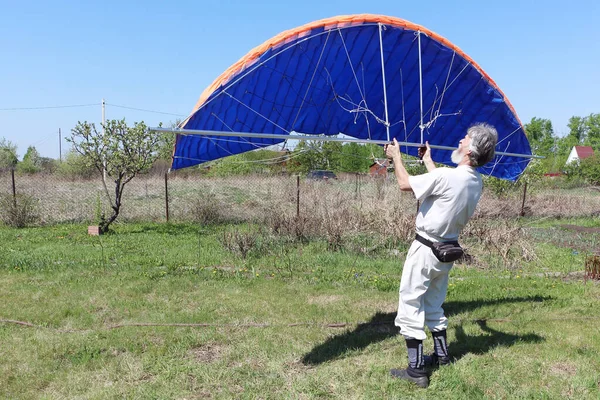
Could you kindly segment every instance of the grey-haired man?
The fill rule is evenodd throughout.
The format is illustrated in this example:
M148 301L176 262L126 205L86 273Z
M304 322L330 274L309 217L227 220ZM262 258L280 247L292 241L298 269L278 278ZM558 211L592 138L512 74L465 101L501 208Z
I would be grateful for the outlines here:
M412 244L408 252L404 266L400 285L398 313L395 322L406 341L409 362L407 369L391 369L392 376L413 382L423 388L430 384L424 361L437 365L444 365L450 362L446 337L448 321L442 308L447 293L449 272L454 263L441 261L432 253L431 244L437 242L456 242L461 231L474 213L482 191L482 178L475 168L486 164L494 158L497 136L496 129L484 122L471 126L452 154L452 160L458 168L436 168L431 157L431 151L428 144L423 157L428 173L416 176L410 176L403 165L397 141L385 146L386 156L394 161L396 179L402 191L414 191L415 196L421 203L416 221L417 238ZM432 333L434 344L434 352L428 360L423 354L423 340L426 339L425 324Z

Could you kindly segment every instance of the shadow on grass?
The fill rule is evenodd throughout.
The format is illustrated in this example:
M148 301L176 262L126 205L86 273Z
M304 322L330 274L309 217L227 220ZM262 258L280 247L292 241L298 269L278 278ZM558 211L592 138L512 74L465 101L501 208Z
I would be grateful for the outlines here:
M343 358L347 352L363 349L370 345L398 335L398 328L394 326L395 313L384 313L378 312L367 322L360 324L354 329L327 339L324 343L318 345L302 357L302 363L306 365L317 365L335 359ZM517 342L524 342L535 343L544 340L541 336L534 334L518 335L508 334L488 327L485 320L472 321L479 325L484 334L475 336L466 335L461 325L455 328L456 332L456 342L450 344L452 358L457 360L469 353L482 354L497 346L509 346ZM492 300L454 301L443 304L446 316L454 315L459 313L471 311L484 306L496 306L509 303L532 302L541 302L552 300L552 297L537 296L515 297Z
M479 326L483 333L478 335L467 335L464 330L462 324L455 327L456 342L450 343L450 355L453 360L457 361L469 353L476 354L483 354L496 347L508 347L518 342L531 343L538 343L545 339L537 334L531 333L522 335L518 335L506 333L490 328L487 324L487 320L478 320L474 322Z

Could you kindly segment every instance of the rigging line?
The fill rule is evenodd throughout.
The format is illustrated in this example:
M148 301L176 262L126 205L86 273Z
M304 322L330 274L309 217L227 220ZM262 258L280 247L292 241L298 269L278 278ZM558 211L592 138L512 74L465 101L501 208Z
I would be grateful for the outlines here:
M132 107L113 104L109 103L105 103L105 105L106 105L119 108L128 109L138 111L147 112L166 115L178 116L182 117L186 117L186 115L180 114L171 113L151 110Z
M402 108L402 121L404 128L404 141L408 143L408 134L406 125L405 108L405 102L403 86L403 75L401 67L400 70L400 78L401 88ZM408 146L405 146L405 153L409 152L408 151Z
M227 127L232 133L233 131L233 129L213 112L211 114ZM244 141L243 142L239 141L235 141L235 142L240 143L245 143L250 144L257 148L261 147L251 142L246 138L243 138ZM217 144L212 140L218 140L220 139L215 139L211 140L211 143L212 141L215 145ZM222 140L225 141L230 142L230 140Z
M218 143L217 143L219 139L214 139L209 136L207 136L208 140L216 147L220 148L221 149L230 155L234 155L230 151L222 146ZM221 121L228 129L233 132L233 129L226 124L225 122ZM188 158L191 160L200 161L192 158ZM213 113L212 113L213 115L215 114ZM217 119L219 119L218 116Z
M463 68L445 89L442 93L442 95L447 91L462 74L471 64L468 61ZM483 80L483 75L482 78Z
M226 94L226 95L251 111L260 117L261 117L283 131L289 134L291 133L291 132L284 128L280 126L276 123L272 121L268 118L257 111L253 109L224 90L222 93Z
M463 105L469 104L468 103L473 96L476 90L482 82L486 82L485 81L482 75L477 82L477 83L472 86L468 91L466 96L463 99ZM409 137L413 133L418 126L416 124L412 129L409 134ZM449 86L448 90L452 84L453 83L457 80L459 76L457 76ZM462 111L463 110L459 110L456 114L459 115ZM463 70L464 71L466 67L458 74L461 75ZM431 110L429 109L426 111L428 112Z
M355 80L360 94L362 99L367 107L368 107L367 103L366 102L365 96L361 89L360 84L356 75L356 73L352 64L352 60L351 59L346 45L342 34L340 29L339 28L337 29L339 34L346 53L350 67L352 71Z
M330 79L331 75L327 69L325 69L328 75L330 82L331 87L334 94L334 99L343 110L349 113L354 113L367 112L373 116L379 123L385 124L385 121L382 120L374 113L367 107L360 106L360 103L367 103L363 100L358 104L351 100L353 99L348 99L342 96L338 95L333 85L333 81ZM349 109L345 107L340 103L338 99L341 99L349 103L356 108L354 109Z
M361 61L361 71L363 87L363 90L366 94L366 90L365 81L366 83L364 72L365 72L364 68L364 65ZM363 116L364 116L367 123L368 139L370 140L372 139L371 136L370 128L366 114L366 112L363 112Z
M312 83L315 77L320 63L330 36L331 31L329 31L322 48L317 62L310 81L307 87L306 92L303 98L297 114L292 125L292 127L294 127L299 117L299 115L304 104L307 96L312 85Z
M351 99L349 100L342 96L337 95L332 84L332 89L334 92L334 98L340 107L345 111L349 113L368 113L372 115L379 123L385 124L385 121L382 120L368 108L364 107L359 104L354 103ZM343 106L338 99L341 99L349 103L356 108L354 109L349 109Z
M500 157L496 159L492 168L488 176L491 176L493 173L497 165L501 162L504 155L501 155ZM505 152L507 151L509 147L511 142L509 141L504 151Z
M429 133L429 128L433 125L434 125L438 118L445 117L461 115L461 111L458 112L445 114L437 114L433 119L424 124L425 127L428 131Z
M259 160L250 160L228 161L233 164L243 165L250 164L262 164L266 165L277 164L285 160L290 160L295 158L308 151L310 149L305 149L307 150L302 150L292 155L285 155L272 158L265 159ZM216 160L210 160L213 161L218 161Z
M434 114L435 104L436 104L439 92L439 89L437 83L434 83L435 88L436 92L432 106L429 111L430 111L430 118L429 116L430 122L433 121L434 121ZM436 111L437 113L437 110Z
M498 145L500 144L509 138L513 135L520 129L521 129L521 126L519 126L508 135L499 142L496 144Z
M390 134L388 114L388 105L387 100L386 83L385 70L383 49L382 36L383 25L379 22L379 39L381 59L382 76L383 88L384 103L385 119L385 124L387 136L387 140L390 141Z
M439 113L441 109L443 99L446 91L448 87L448 82L452 68L456 53L456 51L453 51L453 53L451 61L445 83L444 88L442 92L437 112L439 115Z
M224 125L232 132L234 131L230 126L213 112L211 112L211 116L212 115ZM244 142L239 142L241 143L245 143L250 144L256 147L257 148L261 147L251 142L248 139L244 138Z
M298 45L302 43L324 34L329 34L333 29L329 29L306 37L295 42L293 44L283 48L279 51L275 53L265 60L261 62L254 65L236 79L227 85L222 91L212 98L208 100L204 103L197 109L192 111L191 115L207 105L220 95L225 92L235 84L257 69L284 52L289 50ZM349 29L354 27L352 25L347 27L339 27L335 28L336 30L341 31L341 29ZM375 25L375 23L371 24L365 24L362 26L369 25Z
M91 104L69 105L48 106L32 107L20 107L4 108L0 108L0 111L13 111L34 110L54 109L67 108L87 107L94 106L98 106L102 104L100 103L91 103Z
M463 68L452 81L448 86L447 83L451 70L449 69L447 78L444 89L441 94L441 97L438 109L436 113L436 118L429 122L427 128L433 122L434 124L441 108L441 103L446 92L456 81L462 74L470 64L467 62ZM437 84L436 86L436 96L432 105L428 112L431 111L433 114L433 107L434 109L437 102ZM460 111L454 114L446 114L446 116L453 115L459 115ZM453 64L455 52L453 56L452 62ZM476 86L480 85L478 83ZM483 77L480 78L483 80ZM410 132L414 131L414 129Z
M422 72L422 68L421 45L421 32L419 31L417 32L418 38L418 50L419 70L419 74L420 96L420 143L423 144L423 129L424 131L423 122L423 91Z
M211 112L211 115L217 119L224 125L232 132L233 132L233 130L229 125L213 112Z

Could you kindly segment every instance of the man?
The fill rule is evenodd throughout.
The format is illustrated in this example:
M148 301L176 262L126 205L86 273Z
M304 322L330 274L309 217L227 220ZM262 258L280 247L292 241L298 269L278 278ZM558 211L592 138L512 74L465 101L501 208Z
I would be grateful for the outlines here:
M395 322L406 341L409 363L407 369L391 369L392 377L408 380L422 387L428 387L429 380L425 367L425 361L436 366L450 363L446 338L447 319L442 308L446 296L448 284L448 275L453 263L440 261L432 252L431 245L436 242L457 242L460 233L474 212L482 192L482 179L475 167L483 166L494 158L497 141L497 131L491 126L481 122L469 128L466 135L459 143L458 148L452 152L452 161L457 164L457 168L436 168L431 157L431 150L427 142L423 157L428 173L416 176L410 176L403 165L397 141L385 146L385 151L388 158L392 159L395 167L395 175L401 190L414 192L416 198L421 202L416 221L417 238L412 244L407 254L400 285L398 313ZM425 324L432 333L434 344L434 352L431 357L423 357L423 340L426 339Z

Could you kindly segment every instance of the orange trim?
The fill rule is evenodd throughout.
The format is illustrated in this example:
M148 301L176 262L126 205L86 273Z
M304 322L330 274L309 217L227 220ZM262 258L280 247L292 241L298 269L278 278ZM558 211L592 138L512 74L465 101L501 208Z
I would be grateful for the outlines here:
M181 123L182 127L187 121L204 103L213 92L226 83L239 72L253 63L265 52L270 49L305 36L310 31L316 28L332 29L367 23L380 23L387 25L395 26L416 31L420 31L456 52L474 66L491 85L502 94L504 100L518 120L519 124L523 126L512 105L502 91L488 74L471 58L460 49L445 38L434 32L422 26L399 18L372 14L359 14L332 17L312 22L296 28L285 31L277 35L256 47L226 70L208 87L204 90L190 115Z

